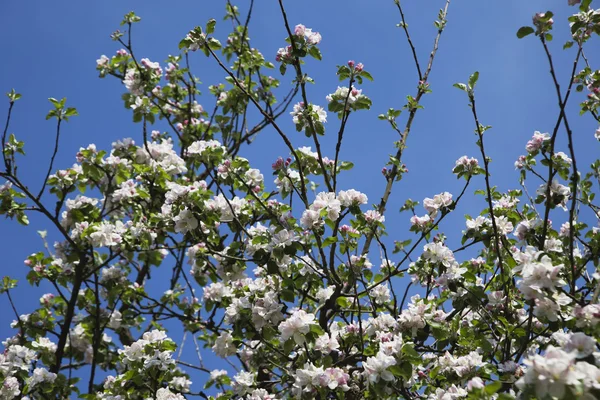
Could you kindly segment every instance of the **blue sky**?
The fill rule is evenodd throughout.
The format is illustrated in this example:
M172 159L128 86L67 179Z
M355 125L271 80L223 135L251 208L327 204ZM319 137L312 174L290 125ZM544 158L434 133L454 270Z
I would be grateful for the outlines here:
M568 36L567 16L576 11L564 0L496 1L464 0L451 3L446 28L429 82L434 92L423 99L424 110L418 112L403 160L410 170L403 181L396 184L386 217L391 241L413 237L407 231L409 215L396 212L408 197L419 200L446 190L457 195L463 183L450 174L455 160L464 154L481 158L475 143L474 126L465 94L451 87L454 82L465 81L474 70L481 71L477 93L480 122L493 126L484 139L491 159L492 183L504 190L518 187L518 174L512 165L535 130L550 132L558 114L557 101L540 42L532 37L519 41L514 34L520 26L530 24L532 14L549 9L555 11L555 39L551 46L562 85L566 85L575 49L561 50ZM24 96L15 106L10 131L26 142L27 157L19 159L21 178L37 191L44 176L54 137L55 124L44 119L50 107L47 97L67 97L69 105L77 107L80 115L63 127L57 169L72 166L76 150L91 143L107 150L113 140L131 136L141 143L141 127L131 121L131 112L123 107L120 97L125 88L113 78L99 79L94 62L102 54L111 55L120 48L108 38L127 11L134 10L143 20L133 29L136 54L162 63L169 54L176 54L178 41L192 28L216 17L218 37L224 40L231 26L222 20L225 1L182 1L171 3L146 0L89 2L66 0L55 2L33 0L26 2L3 2L0 6L0 54L4 55L0 87L2 93L14 88ZM416 71L402 32L396 25L400 20L393 1L307 1L285 2L291 25L302 23L321 33L323 61L309 60L304 69L317 83L307 89L310 102L326 106L325 96L338 86L335 66L351 59L362 62L376 80L361 87L373 101L373 110L351 115L340 158L355 162L355 169L341 178L340 189L354 188L368 194L371 204L378 201L385 183L380 171L393 150L392 143L398 135L376 117L390 107L401 108L407 94L415 95ZM47 228L39 217L31 215L32 225L26 229L8 221L0 222L2 260L0 274L23 278L27 272L22 262L27 255L43 248L35 230ZM250 30L251 43L273 62L277 49L284 46L285 30L276 0L257 0ZM435 34L433 22L444 1L405 1L406 18L421 62L425 65ZM575 94L569 107L580 165L586 167L599 148L592 135L596 127L590 117L577 117L577 106L583 95ZM273 130L265 130L243 155L270 177L269 166L278 156L287 156L287 151ZM484 204L470 195L442 227L455 244L459 239L456 233L464 228L464 214L477 215ZM224 81L224 74L213 61L194 53L191 66L206 87ZM29 288L24 281L16 295L19 313L31 312L43 290ZM0 337L10 336L8 324L13 318L6 297L0 297ZM288 116L282 124L296 145L309 144L302 134L296 133ZM324 136L324 155L334 155L334 135ZM331 113L326 128L335 133L340 122ZM290 76L281 77L276 69L271 74L281 79L283 88L290 88ZM4 101L0 109L0 117L4 123L8 104ZM567 151L564 139L559 139L558 150ZM484 187L481 178L474 185ZM596 54L589 54L593 65Z

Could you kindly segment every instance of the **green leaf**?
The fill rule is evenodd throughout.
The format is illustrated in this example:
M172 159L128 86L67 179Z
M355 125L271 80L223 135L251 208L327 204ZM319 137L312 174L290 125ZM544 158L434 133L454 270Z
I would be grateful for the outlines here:
M485 386L485 392L490 395L495 394L502 386L502 382L498 381L496 381Z
M469 82L469 86L472 90L474 88L478 80L479 76L479 72L477 71L475 71L469 78L468 84Z
M345 297L338 297L336 300L337 305L338 305L343 308L347 308L349 307L351 303L349 299Z
M327 237L323 242L322 247L327 247L337 242L337 237L335 236L330 236L332 237Z
M363 70L360 74L360 76L370 81L373 81L373 76L372 78L371 74L366 71Z
M324 333L323 329L318 325L317 324L314 324L310 325L310 331L318 335L319 336L323 335Z
M528 26L523 26L525 27L521 27L517 32L517 37L520 39L525 37L535 32L533 28Z
M64 114L64 116L69 117L73 116L77 116L78 114L77 110L74 108L70 107L69 109L68 107Z
M580 11L588 11L592 0L583 0L581 3L580 7Z
M456 83L452 86L459 89L463 91L467 91L467 85L463 83Z
M56 108L60 108L60 106L61 102L54 98L48 98L48 99L55 107Z
M295 344L294 340L292 337L285 342L283 347L285 352L286 353L290 353L293 351Z
M212 34L214 31L216 23L216 20L214 19L212 19L208 21L206 28L206 33L208 34Z
M10 90L12 91L6 93L6 94L9 99L11 103L16 101L20 99L21 98L21 94L17 93L16 92L14 88Z
M388 368L391 373L395 376L400 377L406 380L410 379L412 375L412 368L411 364L407 362L404 362L399 365L395 365Z
M281 298L285 301L290 302L294 302L295 298L294 293L292 290L284 289L281 293Z
M355 165L351 162L347 161L342 161L340 167L341 170L349 170L353 168L354 166Z
M409 344L405 344L402 348L402 353L410 357L416 358L420 358L420 357L419 353L415 350L413 346Z
M219 50L222 46L219 40L216 39L211 37L207 40L207 44L210 49L214 51L217 50Z
M17 220L20 224L25 225L25 226L29 224L29 221L27 216L23 212L19 212L17 215Z
M318 60L322 60L322 56L319 49L315 46L314 46L309 49L308 54L314 58Z

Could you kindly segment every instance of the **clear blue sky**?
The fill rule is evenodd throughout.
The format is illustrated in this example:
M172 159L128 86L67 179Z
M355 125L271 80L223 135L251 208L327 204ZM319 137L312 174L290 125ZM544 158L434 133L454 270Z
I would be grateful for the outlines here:
M465 94L451 87L454 82L465 81L472 71L481 71L477 94L481 122L495 128L486 135L486 145L492 160L492 183L504 190L518 187L518 174L512 165L535 130L550 132L557 118L557 102L542 49L537 38L517 39L515 33L520 26L530 24L532 14L549 9L555 11L555 41L551 44L562 85L566 85L575 49L561 50L568 36L567 16L576 11L563 0L511 0L497 1L463 0L450 4L447 26L429 83L434 92L426 97L415 121L404 160L410 171L396 187L386 216L391 240L402 240L413 237L407 231L409 215L396 212L408 197L419 200L446 190L457 195L462 183L450 173L456 159L463 155L481 157L475 145L474 126ZM70 167L79 148L94 142L100 149L109 149L112 141L131 136L141 143L141 127L131 122L131 112L123 107L120 97L125 87L113 78L99 79L94 62L102 53L111 56L119 47L108 38L127 11L134 10L143 20L133 29L136 54L162 63L169 54L176 54L178 41L193 27L216 17L218 38L225 39L230 25L222 21L225 1L120 1L86 2L71 0L52 2L33 0L26 2L13 1L0 3L0 53L3 57L0 91L5 92L14 87L23 97L15 106L10 131L26 142L27 157L20 159L21 178L36 190L42 183L54 138L54 123L44 120L50 107L47 97L68 98L68 104L78 108L80 116L71 120L63 129L57 168ZM352 115L340 158L355 162L355 170L341 179L340 189L354 188L368 194L371 203L377 202L385 184L380 173L397 135L376 117L390 107L401 108L407 94L415 95L416 73L403 33L396 25L400 20L392 0L355 1L285 1L291 25L302 23L322 33L323 62L309 60L304 70L317 82L308 88L309 101L326 107L325 96L338 86L334 67L351 59L362 62L376 80L363 86L364 92L373 99L373 110ZM23 279L27 271L22 262L28 254L43 249L35 231L47 227L33 214L31 227L24 228L3 219L0 223L1 274ZM251 43L272 61L278 48L284 46L285 32L276 0L257 0L250 30ZM404 1L409 28L422 63L426 63L435 34L433 22L444 1ZM586 167L599 148L592 135L596 127L590 117L577 117L576 108L583 95L576 93L569 108L581 167ZM274 132L266 129L244 155L270 177L270 162L288 153ZM459 239L456 234L464 227L463 214L477 215L482 207L481 199L469 197L442 228L455 244ZM191 65L206 87L224 81L224 74L211 60L194 53ZM16 296L19 313L31 312L44 289L30 289L24 280ZM5 297L0 297L0 338L14 334L7 327L13 317ZM307 141L294 131L289 117L283 125L299 146ZM324 137L324 155L334 155L334 139L332 135ZM333 133L340 124L331 113L326 127ZM1 102L0 115L3 125L8 102ZM290 76L281 77L283 88L289 87ZM561 138L557 150L568 151ZM483 188L481 178L474 183Z

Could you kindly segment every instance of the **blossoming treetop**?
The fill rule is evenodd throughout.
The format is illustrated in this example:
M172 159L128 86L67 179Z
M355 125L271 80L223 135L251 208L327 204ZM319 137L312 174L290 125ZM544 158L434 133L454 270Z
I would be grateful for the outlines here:
M227 1L225 18L235 26L224 45L214 37L215 19L192 29L179 44L181 53L161 64L136 55L130 34L141 17L129 12L111 38L122 47L113 57L101 56L96 63L100 76L120 79L127 90L122 99L143 131L140 138L117 140L108 152L91 145L80 149L73 167L54 170L61 129L78 112L64 100L50 99L53 107L46 118L56 120L56 143L44 183L38 192L20 178L17 167L26 145L8 130L12 110L21 95L11 90L2 146L0 213L27 226L29 213L41 213L60 241L46 246L25 259L30 285L47 282L55 289L40 299L40 308L19 316L10 293L25 288L7 275L0 287L15 314L14 336L5 340L0 360L0 398L181 399L194 397L230 399L374 399L378 398L431 399L598 398L600 394L600 356L598 352L600 231L585 221L583 209L598 217L594 188L599 178L600 159L585 171L577 162L566 106L576 91L590 91L580 108L585 117L599 120L600 72L593 69L583 51L593 35L600 33L600 10L593 10L590 0L568 2L580 8L569 20L573 39L563 46L575 54L568 87L559 86L551 51L553 13L535 14L532 26L520 28L518 38L534 34L546 54L557 95L554 131L546 133L535 132L515 165L520 171L520 189L501 193L490 179L487 131L477 112L477 71L456 87L465 93L479 151L478 158L459 157L452 172L465 183L459 194L440 193L418 202L408 201L400 211L409 211L413 240L389 242L386 237L385 216L392 191L407 171L402 159L414 119L420 114L422 98L431 92L428 81L446 24L450 1L439 11L433 48L425 63L416 56L401 1L395 0L417 72L416 91L399 110L391 109L378 117L399 134L384 172L385 189L373 206L359 188L340 188L339 175L352 173L353 163L341 159L344 134L353 114L370 110L372 102L360 86L372 78L363 64L351 61L337 67L338 88L324 99L311 99L306 92L308 59L321 60L321 34L303 25L290 26L282 0L278 1L288 35L277 54L267 57L251 46L248 35L251 10L245 18ZM238 153L267 127L285 143L290 153L277 158L272 167L273 182ZM475 187L485 197L486 208L466 221L460 249L450 249L440 224ZM210 86L208 99L201 100L198 81L190 66L190 55L199 51L222 68L226 84ZM204 345L195 364L182 360L167 332L178 329ZM171 274L169 291L157 293L148 283L158 270L163 277ZM207 351L230 362L230 371L211 368L201 355ZM294 83L285 98L274 97L281 78ZM279 121L290 116L298 132L285 132ZM308 148L294 144L299 131L314 143ZM335 137L335 148L322 147L322 135ZM566 134L567 150L558 151L557 136ZM279 67L280 80L267 75L265 69ZM466 248L477 253L475 259L459 257ZM550 221L555 218L566 222L556 228ZM152 129L162 121L168 131Z

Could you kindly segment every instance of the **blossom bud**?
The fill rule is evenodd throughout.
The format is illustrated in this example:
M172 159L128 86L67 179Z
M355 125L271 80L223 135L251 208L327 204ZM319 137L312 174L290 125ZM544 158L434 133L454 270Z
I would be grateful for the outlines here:
M306 31L306 27L304 25L300 24L299 24L295 26L294 34L297 36L302 37L304 36Z
M274 170L278 170L282 168L284 164L282 157L279 157L272 165L272 169Z

